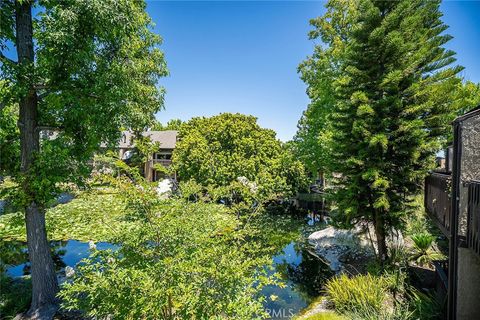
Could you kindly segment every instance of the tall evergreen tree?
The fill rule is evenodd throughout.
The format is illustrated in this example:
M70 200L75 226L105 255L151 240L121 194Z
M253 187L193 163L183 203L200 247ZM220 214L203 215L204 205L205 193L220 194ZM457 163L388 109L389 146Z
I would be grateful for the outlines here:
M327 81L332 88L334 103L329 112L328 121L332 131L331 157L327 164L330 171L340 173L339 184L336 194L339 211L348 223L362 219L373 222L376 234L379 257L383 262L388 257L386 236L389 229L400 227L404 216L408 211L408 198L419 192L425 174L432 164L435 153L441 148L458 105L454 103L452 93L461 81L456 75L462 68L457 66L450 67L455 60L455 53L442 47L452 38L443 32L448 28L441 20L440 1L411 0L389 1L362 0L358 1L333 0L328 2L326 14L312 22L315 28L311 35L324 41L313 57L307 60L306 68L314 62L323 60L334 72L316 72L315 81L307 81L310 90L314 90L318 84Z
M66 182L79 182L88 172L88 161L102 142L113 142L119 138L121 128L146 128L152 124L155 114L163 105L163 91L157 87L157 79L167 73L163 54L158 47L161 41L160 37L151 31L151 21L145 10L145 1L111 0L21 0L2 0L0 4L0 72L1 89L0 104L3 117L6 113L2 109L17 110L18 132L13 131L14 141L0 141L3 156L5 148L12 148L10 154L14 155L19 144L20 165L5 162L2 157L0 172L11 175L19 185L18 201L22 203L25 213L29 259L31 264L32 292L31 308L25 316L38 319L50 319L56 311L58 285L45 228L45 207ZM56 139L40 139L40 134L46 129L56 131Z

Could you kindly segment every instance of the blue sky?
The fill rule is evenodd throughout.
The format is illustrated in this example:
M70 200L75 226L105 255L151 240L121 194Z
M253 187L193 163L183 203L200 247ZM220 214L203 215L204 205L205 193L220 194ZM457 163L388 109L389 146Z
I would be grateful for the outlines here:
M307 34L310 29L308 20L324 13L324 1L252 1L244 2L222 1L207 2L167 1L155 1L149 0L147 10L156 24L155 30L164 38L163 48L171 75L160 82L167 90L165 109L156 116L163 122L173 118L187 120L194 116L209 116L224 112L240 112L258 117L260 125L275 130L282 141L290 140L295 133L297 122L308 103L304 85L297 73L297 65L313 51L314 43L308 39ZM468 80L480 82L480 1L447 1L442 4L445 22L450 26L449 33L455 37L447 46L456 51L459 64L467 67L462 75Z

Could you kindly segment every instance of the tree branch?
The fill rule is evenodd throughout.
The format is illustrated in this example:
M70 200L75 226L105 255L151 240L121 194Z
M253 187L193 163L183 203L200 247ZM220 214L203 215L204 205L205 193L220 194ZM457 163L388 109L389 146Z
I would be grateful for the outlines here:
M63 129L63 127L59 126L49 126L41 125L37 125L36 127L36 131L39 132L44 130L55 131L59 131Z
M47 96L53 92L48 91L41 94L38 94L37 96L38 100L42 100Z

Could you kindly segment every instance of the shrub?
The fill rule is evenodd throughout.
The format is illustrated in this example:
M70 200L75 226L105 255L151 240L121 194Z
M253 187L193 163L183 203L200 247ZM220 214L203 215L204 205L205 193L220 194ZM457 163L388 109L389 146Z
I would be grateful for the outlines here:
M183 181L193 180L205 187L211 188L226 187L222 192L238 189L238 178L245 179L254 186L256 199L265 202L271 199L294 195L297 190L304 189L307 184L307 178L302 163L296 159L289 147L281 143L276 137L274 131L262 128L258 125L256 117L238 114L224 113L210 118L200 117L194 118L182 125L180 129L180 137L173 155L173 167Z
M414 243L414 247L413 254L411 259L416 261L419 266L431 265L434 260L441 259L442 255L434 251L433 246L435 237L428 233L424 232L425 233L414 234L411 238Z
M387 283L383 278L370 275L361 275L349 278L346 274L341 275L341 276L330 279L326 284L326 288L329 298L334 304L337 311L344 313L353 312L363 314L368 314L373 312L379 314L386 300L387 294Z
M117 231L115 242L120 244L119 251L95 251L92 256L77 267L73 281L64 285L60 294L65 310L82 310L87 317L125 319L257 319L266 316L258 293L262 285L274 283L259 267L270 262L269 257L258 253L257 243L244 240L250 237L235 216L231 215L225 206L200 202L191 203L180 199L159 201L153 186L146 183L134 185L126 179L111 179L119 191L118 196L123 197L129 212L129 223L125 229Z
M432 296L428 295L417 290L412 287L407 296L410 308L414 319L431 320L440 318L440 313L441 307Z
M348 320L345 317L332 312L322 312L313 315L301 318L299 319L304 320Z
M0 275L0 319L6 319L12 317L12 318L17 314L26 310L30 304L31 300L31 283L30 279L13 279L7 276L3 272Z

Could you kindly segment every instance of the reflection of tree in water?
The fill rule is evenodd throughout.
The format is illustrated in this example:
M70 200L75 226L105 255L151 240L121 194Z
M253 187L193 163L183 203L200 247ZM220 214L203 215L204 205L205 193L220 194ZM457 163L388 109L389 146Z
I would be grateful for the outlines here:
M17 241L5 241L0 244L0 272L5 272L8 267L13 266L24 264L23 269L23 275L30 275L30 264L28 258L28 254L27 247L26 243L21 242ZM58 271L66 266L63 261L63 257L66 252L65 247L68 241L50 241L50 247L55 266Z
M288 280L293 283L295 291L310 298L320 295L321 291L326 280L333 276L334 274L327 265L314 255L314 250L306 241L295 243L294 248L297 254L301 259L300 263L296 264L285 261L277 266L277 271L281 273L283 279Z
M28 255L26 249L26 244L21 242L11 241L5 241L0 244L0 272L5 272L8 266L18 265L28 262Z

